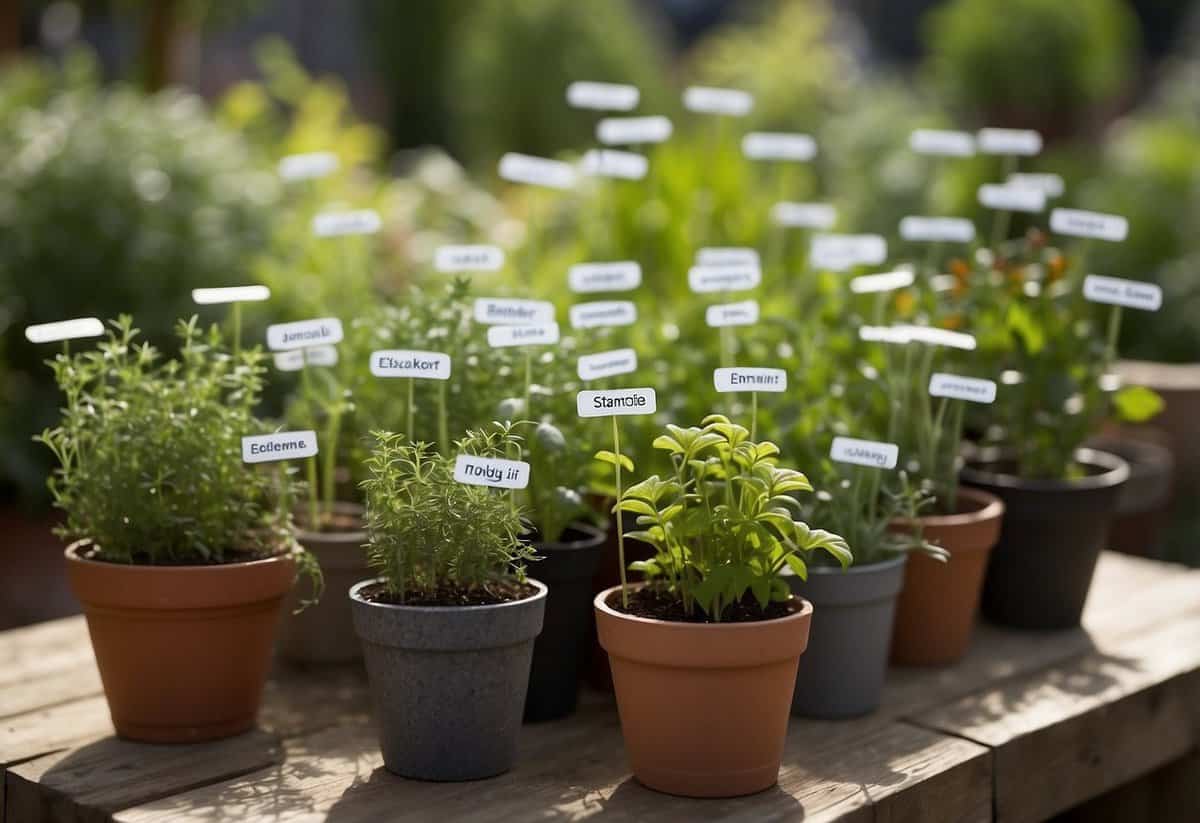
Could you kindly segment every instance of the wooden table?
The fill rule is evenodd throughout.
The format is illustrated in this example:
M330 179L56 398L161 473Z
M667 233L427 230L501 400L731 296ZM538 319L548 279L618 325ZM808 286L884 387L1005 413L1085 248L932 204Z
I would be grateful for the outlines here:
M169 746L131 743L114 738L83 620L70 618L0 634L0 805L6 821L64 820L183 821L574 820L598 816L619 820L1016 821L1043 819L1128 783L1127 787L1086 808L1086 819L1200 821L1200 572L1110 553L1101 560L1082 630L1026 634L980 625L970 655L957 666L940 670L892 669L882 709L870 717L837 723L793 720L778 787L750 798L703 801L671 797L646 790L629 777L612 696L586 691L576 717L523 729L518 766L508 775L476 783L440 784L406 781L381 767L363 675L356 670L276 673L268 688L259 731L209 744Z

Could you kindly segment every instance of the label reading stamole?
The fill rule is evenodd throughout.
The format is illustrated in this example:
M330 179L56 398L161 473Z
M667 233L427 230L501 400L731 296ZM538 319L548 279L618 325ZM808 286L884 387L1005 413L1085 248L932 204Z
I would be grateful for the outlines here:
M751 300L734 303L713 305L706 308L706 324L710 327L718 327L753 325L759 321L759 305L757 301Z
M487 334L488 344L494 348L533 345L545 345L557 343L560 335L558 323L551 322L532 325L498 325L489 327Z
M687 110L697 113L742 117L748 114L753 107L754 100L751 94L742 90L701 86L691 86L685 89L683 96L683 105Z
M474 320L482 324L491 325L509 324L514 325L523 325L554 322L555 313L553 303L545 301L503 298L479 298L474 301Z
M568 270L568 283L570 290L576 293L622 292L634 289L642 284L642 272L640 264L634 261L615 261L613 262L583 263L571 266Z
M460 454L456 458L454 473L454 480L462 484L508 489L525 489L528 485L531 465L527 462L500 458L490 458L464 454Z
M816 156L817 150L816 142L810 135L798 133L752 132L744 136L742 142L742 152L748 158L760 160L773 160L802 162L811 160Z
M642 154L611 149L592 149L585 153L580 163L582 173L593 176L629 180L641 180L646 176L648 169L648 159Z
M301 430L241 437L242 459L244 463L260 463L312 457L318 454L317 434L311 430Z
M336 318L321 318L317 319L269 325L266 336L268 348L274 351L309 347L320 345L330 345L343 341L343 329L340 320Z
M787 391L787 373L784 369L768 368L727 367L714 369L714 388L719 393L738 392L770 392L777 393Z
M329 367L337 364L339 357L337 347L330 345L319 345L305 348L287 350L275 352L273 357L276 368L281 371L298 371L306 365L318 367Z
M529 155L509 152L501 157L498 167L499 176L507 181L559 189L569 189L575 185L576 176L574 168L568 164L560 161Z
M1126 239L1128 231L1128 220L1120 216L1073 209L1057 208L1051 211L1050 222L1051 232L1063 235L1097 239L1113 242L1120 242Z
M761 283L761 269L756 265L710 266L697 265L690 268L688 274L688 281L691 291L700 293L752 290Z
M1085 298L1090 301L1149 311L1158 311L1162 304L1162 290L1158 285L1140 281L1095 275L1088 275L1085 279L1083 289Z
M834 438L829 457L837 462L888 469L894 468L898 460L898 446L894 444L839 436Z
M315 179L325 177L337 170L339 163L337 156L331 152L312 152L291 155L283 157L278 163L278 173L281 179L289 182L308 179Z
M1042 190L1032 187L1007 184L983 184L978 190L978 201L984 207L997 210L1027 212L1034 213L1044 211L1046 196Z
M771 217L774 223L780 226L792 228L805 228L825 230L831 229L835 225L837 217L836 208L829 204L817 203L780 202L772 206Z
M380 230L382 222L378 213L373 210L357 210L359 211L331 212L319 214L313 218L312 227L314 234L319 237L327 237L372 234L376 233Z
M577 374L580 379L585 381L605 378L633 372L637 369L638 362L635 350L630 347L592 354L580 356L577 362Z
M637 106L640 98L640 91L636 86L603 82L583 81L576 81L569 84L566 91L566 101L571 107L584 109L618 111L629 111Z
M913 152L926 155L964 157L971 156L975 154L975 140L969 133L959 131L928 129L917 129L911 133L909 141L910 148Z
M378 350L370 353L369 369L372 376L392 378L412 378L446 380L451 376L451 358L447 353L418 350Z
M471 244L473 245L451 245L438 247L435 252L434 265L437 271L445 273L468 272L493 272L502 268L505 260L504 251L497 246L491 245Z
M571 326L576 329L627 326L637 321L637 310L635 304L630 301L599 301L572 305L568 310Z
M667 141L673 132L673 126L670 120L663 116L604 118L597 125L597 140L604 145L624 145L655 144Z
M900 220L899 231L902 238L909 241L922 242L949 242L968 243L975 238L975 228L973 222L964 218L909 216Z
M1040 153L1043 143L1041 135L1036 131L1031 130L1000 128L983 128L976 134L976 141L979 151L984 154L1019 156L1032 156Z
M993 403L996 397L997 386L995 382L990 380L966 377L944 373L933 373L930 378L929 391L931 396L963 400L976 403L989 404Z
M749 247L705 247L698 250L695 257L695 264L702 266L734 266L738 265L755 266L760 266L760 256L756 249Z
M656 412L656 393L654 388L645 387L639 388L604 390L590 390L580 391L577 395L577 415L585 418L611 416L626 416L652 414Z
M914 273L910 270L906 269L861 276L850 280L849 285L851 292L856 294L885 292L907 287L912 285L914 281Z
M241 302L255 302L268 300L270 296L270 291L268 287L260 285L253 285L249 286L208 288L192 289L192 297L194 302L201 305L223 304Z
M25 330L25 337L29 342L37 344L77 339L98 337L104 335L104 327L102 321L95 317L80 318L27 326Z

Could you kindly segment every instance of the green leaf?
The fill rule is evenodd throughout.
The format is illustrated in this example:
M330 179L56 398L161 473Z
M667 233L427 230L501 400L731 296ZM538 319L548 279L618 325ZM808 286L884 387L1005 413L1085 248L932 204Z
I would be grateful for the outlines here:
M1013 302L1009 307L1006 319L1008 329L1019 338L1030 355L1036 355L1041 352L1045 345L1045 334L1029 312L1017 302Z
M807 566L802 558L795 554L789 554L785 560L790 569L802 580L807 580Z
M628 566L629 571L639 572L648 577L658 576L662 573L662 569L655 560L639 560L630 563Z
M652 517L657 515L657 510L647 502L641 499L633 498L625 498L616 504L613 508L614 512L623 511L643 515L647 515Z
M1159 414L1164 409L1164 402L1161 396L1150 389L1140 386L1128 386L1118 391L1113 398L1113 403L1119 417L1123 422L1138 423L1144 422Z
M615 467L618 465L618 460L621 467L627 471L632 473L635 469L632 460L625 455L617 455L610 451L606 450L602 450L597 452L593 457L597 460L606 463Z

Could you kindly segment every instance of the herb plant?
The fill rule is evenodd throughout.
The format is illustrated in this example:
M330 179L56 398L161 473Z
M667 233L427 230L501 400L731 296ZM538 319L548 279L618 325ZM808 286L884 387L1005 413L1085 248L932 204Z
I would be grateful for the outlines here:
M586 454L576 444L568 442L562 431L551 423L544 421L536 425L533 436L529 441L530 483L528 488L532 522L542 543L557 542L571 523L589 516L590 512L583 499L581 482L589 464Z

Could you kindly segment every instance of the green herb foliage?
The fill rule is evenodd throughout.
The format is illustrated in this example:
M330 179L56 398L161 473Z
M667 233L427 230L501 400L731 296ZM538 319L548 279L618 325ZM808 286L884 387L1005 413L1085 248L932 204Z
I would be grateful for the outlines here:
M533 522L543 542L556 542L572 522L587 518L590 512L585 504L578 484L586 471L587 455L574 443L569 443L560 429L551 423L543 421L537 424L533 436L529 441L530 483L528 490Z

